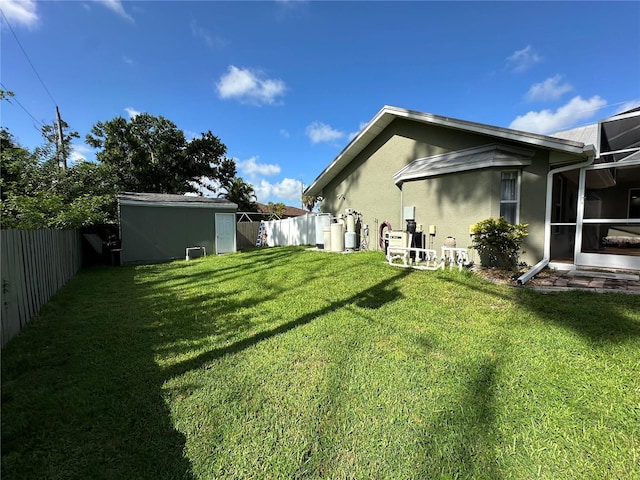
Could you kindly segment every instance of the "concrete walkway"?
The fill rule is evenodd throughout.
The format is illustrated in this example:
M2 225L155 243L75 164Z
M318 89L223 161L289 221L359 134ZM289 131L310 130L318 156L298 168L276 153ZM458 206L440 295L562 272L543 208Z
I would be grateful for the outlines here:
M628 273L616 273L593 271L555 271L545 270L525 284L525 287L551 291L580 289L585 290L591 290L601 292L618 292L636 294L640 294L640 275Z

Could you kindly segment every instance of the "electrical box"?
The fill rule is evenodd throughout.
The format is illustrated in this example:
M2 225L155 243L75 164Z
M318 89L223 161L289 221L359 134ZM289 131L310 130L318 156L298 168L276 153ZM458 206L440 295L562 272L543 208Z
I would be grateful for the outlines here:
M412 219L410 220L415 219L415 206L405 206L403 210L404 217L404 221Z
M436 235L436 226L434 225L429 225L429 234L432 235Z

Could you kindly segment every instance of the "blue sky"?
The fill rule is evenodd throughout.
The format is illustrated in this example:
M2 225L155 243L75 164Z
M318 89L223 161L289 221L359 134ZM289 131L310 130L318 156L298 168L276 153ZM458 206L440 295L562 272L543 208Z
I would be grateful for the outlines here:
M590 123L640 103L640 2L360 2L280 1L275 2L151 1L62 1L0 0L2 12L0 77L3 88L16 93L12 103L1 103L1 124L29 149L41 144L39 125L54 122L56 104L64 120L82 136L74 147L74 159L94 160L94 152L82 141L95 123L145 112L172 120L189 138L209 130L221 139L238 166L238 174L254 185L260 202L279 201L299 206L301 182L308 186L375 114L385 105L540 133L550 133Z

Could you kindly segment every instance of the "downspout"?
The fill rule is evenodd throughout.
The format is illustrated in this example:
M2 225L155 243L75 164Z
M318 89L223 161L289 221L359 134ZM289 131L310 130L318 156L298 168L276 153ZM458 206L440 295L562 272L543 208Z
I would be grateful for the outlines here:
M596 151L594 146L590 144L584 146L583 151L587 156L587 160L582 163L569 165L550 170L547 175L546 198L545 221L544 248L543 255L543 259L522 275L517 280L517 285L523 285L547 266L550 260L550 250L551 228L553 176L554 174L587 167L593 164L595 160Z

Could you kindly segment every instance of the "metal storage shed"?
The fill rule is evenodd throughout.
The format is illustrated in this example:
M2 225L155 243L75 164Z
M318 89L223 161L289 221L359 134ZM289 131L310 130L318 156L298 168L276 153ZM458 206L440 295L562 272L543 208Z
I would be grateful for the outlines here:
M121 245L121 264L160 262L185 258L187 247L203 247L207 254L236 252L236 204L224 199L190 196L147 193L122 193L118 197Z

